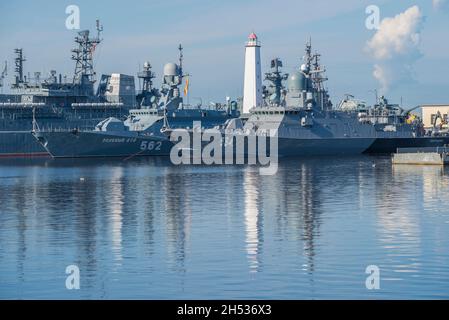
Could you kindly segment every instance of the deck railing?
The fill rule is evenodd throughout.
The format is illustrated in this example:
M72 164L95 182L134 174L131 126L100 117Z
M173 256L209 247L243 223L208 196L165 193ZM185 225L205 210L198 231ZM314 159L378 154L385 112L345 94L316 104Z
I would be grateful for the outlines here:
M401 148L397 148L397 153L438 153L440 154L445 153L449 153L449 146L442 146L438 147L419 147Z

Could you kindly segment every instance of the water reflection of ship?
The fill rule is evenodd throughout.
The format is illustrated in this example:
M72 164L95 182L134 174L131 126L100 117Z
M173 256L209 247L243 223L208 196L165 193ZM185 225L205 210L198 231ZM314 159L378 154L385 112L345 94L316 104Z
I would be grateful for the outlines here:
M302 218L301 224L303 245L304 253L307 259L307 263L304 265L304 269L311 273L314 271L315 243L315 235L318 231L320 221L318 216L319 210L317 206L319 203L319 195L318 190L313 181L314 174L309 166L302 164L299 175L301 181L300 186L301 192L299 192L301 199L299 204L301 208Z
M37 166L28 172L29 183L15 183L11 186L6 185L0 201L6 208L14 208L19 211L17 218L17 234L18 238L17 259L18 272L20 280L24 281L24 270L26 265L33 262L27 254L28 249L44 239L35 231L49 228L49 238L57 241L51 252L45 252L46 256L54 254L60 255L64 248L68 248L67 253L69 258L65 261L66 265L59 266L63 275L65 266L69 264L75 264L82 270L87 271L83 283L84 288L92 287L91 279L89 271L96 270L97 266L96 255L97 249L96 245L97 225L96 215L92 214L92 210L95 206L95 186L88 184L79 189L63 180L53 181L49 183L44 182ZM74 248L73 257L69 254ZM69 214L61 214L61 210ZM59 274L56 268L55 273ZM43 204L42 199L46 200Z
M184 264L186 257L186 243L189 239L192 215L192 210L190 204L190 197L188 185L188 175L177 174L173 167L167 167L162 179L162 187L164 199L163 210L165 214L166 224L167 249L170 261L175 263L174 267L179 271L185 272L185 268Z
M185 260L187 255L192 216L192 202L197 199L191 192L191 175L179 171L179 167L161 165L156 159L148 158L129 162L111 161L99 166L87 161L78 166L69 161L64 165L60 162L48 161L41 165L63 167L68 176L62 179L42 180L42 176L36 174L36 182L23 184L17 183L7 193L15 196L8 200L3 193L0 198L6 207L23 208L24 215L18 227L23 238L18 260L23 261L29 241L26 228L30 225L29 208L35 205L38 209L46 208L39 216L39 223L50 228L51 237L70 245L74 251L74 261L81 269L90 271L92 279L86 278L83 283L84 287L97 285L94 274L102 267L97 260L99 247L104 245L98 239L107 239L108 250L112 253L113 262L120 265L127 249L132 249L136 242L143 238L145 254L153 252L154 246L153 235L155 231L154 223L160 219L166 230L166 245L170 264L179 271L185 271ZM313 273L316 242L320 225L320 189L327 185L327 181L316 181L316 167L313 162L298 163L286 161L275 176L261 177L256 167L246 167L242 175L231 173L226 183L234 190L241 191L240 195L229 195L231 209L239 201L244 209L238 216L244 227L244 248L250 272L260 272L263 266L264 228L273 226L282 233L280 238L287 242L292 235L303 252L302 256L308 260L300 266ZM154 170L155 174L148 175L148 170ZM40 165L36 165L36 172L40 171ZM142 166L142 162L152 164ZM128 167L133 167L131 175ZM274 221L274 226L266 223Z
M376 176L379 185L377 189L381 194L375 198L382 202L377 205L379 213L379 221L382 227L382 231L391 238L395 235L401 235L406 240L412 241L413 240L419 241L420 237L420 217L414 214L416 211L416 204L422 204L422 208L420 211L424 213L429 210L435 211L447 204L440 200L445 198L442 194L449 186L449 179L446 169L440 166L394 165L391 170L394 185L387 190L384 185L389 179L383 175ZM412 185L415 190L408 196L404 197L404 189L410 189ZM383 174L389 174L389 170Z
M438 198L440 193L447 190L449 183L448 170L442 166L425 166L403 165L393 165L393 178L400 183L407 183L417 179L422 180L422 198L420 199L425 207L430 205L434 198Z
M301 247L306 261L300 267L311 274L314 270L316 239L319 234L321 208L320 207L320 181L315 180L316 173L312 162L303 162L298 169L298 164L287 160L285 165L281 166L276 176L262 177L257 170L252 171L248 168L244 176L245 215L246 249L250 271L258 272L263 264L261 260L264 239L263 232L264 224L271 219L270 215L274 214L276 232L281 239L288 239L291 234Z
M27 231L27 217L24 203L25 205L26 201L24 192L20 198L21 199L17 199L17 207L19 211L17 224L18 240L17 256L18 274L20 283L25 281L24 266L24 261L26 260L27 248L27 239L26 235ZM4 203L3 201L0 203Z
M442 167L438 166L395 165L391 169L383 170L375 175L376 186L375 207L377 212L378 238L385 251L386 256L391 260L391 268L397 278L401 279L406 275L422 271L422 265L419 259L425 249L423 241L422 220L426 219L427 212L437 212L439 204L445 195L439 195L442 190L446 190L449 185L449 180ZM407 263L397 257L408 256ZM408 193L407 190L414 190Z
M322 185L322 181L316 178L319 174L315 172L317 168L314 164L314 160L299 163L293 161L289 161L285 165L280 167L277 175L277 179L267 179L265 194L270 195L265 201L270 204L271 208L276 214L276 226L279 233L283 233L282 238L287 238L289 234L295 239L300 246L304 260L301 266L302 270L309 273L313 273L315 266L314 260L316 253L316 238L320 235L319 230L321 222L320 217L321 212L320 201ZM276 192L269 192L269 190L276 190Z
M5 228L4 232L0 232L0 243L11 252L16 252L16 257L18 281L22 286L26 281L26 276L25 272L29 248L29 244L36 240L33 234L30 230L39 223L39 219L37 207L39 196L39 188L35 187L30 189L23 184L17 182L18 176L6 176L1 177L8 180L1 181L3 185L0 194L0 202L2 206L1 212L3 217L9 217L5 220L1 221L2 226L6 226L9 220L15 228L10 229L16 231L17 242L11 242L10 239L13 235L6 231L9 229ZM36 171L29 175L30 179L36 180ZM0 265L3 266L4 261L0 255ZM12 184L7 183L9 179L12 179Z
M302 248L305 259L302 269L310 273L314 271L315 264L314 264L316 240L315 237L319 235L320 217L320 181L316 179L317 173L312 171L317 168L311 163L302 163L292 176L291 170L283 170L282 184L290 186L288 192L285 192L285 197L284 201L286 205L285 212L289 213L290 219L287 218L290 225L290 222L295 229L299 229L300 233L300 238L302 242ZM299 213L299 217L291 216ZM298 182L289 182L290 179Z

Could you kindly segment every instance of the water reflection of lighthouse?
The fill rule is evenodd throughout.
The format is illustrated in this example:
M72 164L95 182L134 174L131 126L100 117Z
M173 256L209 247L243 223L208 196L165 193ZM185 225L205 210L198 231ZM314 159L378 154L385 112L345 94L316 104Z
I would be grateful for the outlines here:
M122 219L124 199L123 198L123 186L122 182L123 174L123 168L117 166L112 173L109 193L110 201L110 218L112 238L112 250L114 254L116 262L122 260Z
M246 237L245 244L246 251L250 272L258 272L260 269L260 257L262 246L262 227L263 223L262 216L259 211L259 201L258 170L247 170L244 175L244 183L245 189L244 193L245 197L245 214L244 212Z

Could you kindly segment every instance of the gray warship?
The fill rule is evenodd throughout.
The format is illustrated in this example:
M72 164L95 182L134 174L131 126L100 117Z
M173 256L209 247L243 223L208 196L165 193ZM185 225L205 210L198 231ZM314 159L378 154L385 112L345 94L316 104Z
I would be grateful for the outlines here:
M37 128L33 133L42 146L55 158L86 157L127 157L157 155L169 155L173 144L169 138L169 130L182 129L192 130L195 122L201 122L201 129L205 129L223 126L229 120L239 117L238 103L227 98L226 103L215 103L209 106L193 105L184 102L180 89L184 79L182 46L179 45L179 63L166 63L163 69L163 80L161 89L153 88L153 80L155 76L148 61L144 65L144 70L137 76L142 79L142 90L138 97L141 102L139 109L131 109L127 118L123 121L114 117L107 118L98 123L94 130L44 130ZM184 89L188 90L188 83Z
M249 134L254 133L267 137L269 132L275 132L278 143L278 156L343 155L367 153L391 153L400 147L434 147L449 144L449 136L434 137L425 135L421 121L410 116L410 110L405 110L398 105L389 103L385 97L381 97L373 107L347 98L334 107L330 100L328 92L324 85L325 80L325 69L320 62L320 54L312 52L311 42L306 44L305 55L299 68L289 75L281 71L282 61L277 58L271 61L271 71L265 74L266 86L262 87L262 103L250 109L250 113L238 119L225 117L220 121L206 122L206 127L219 129L223 136L223 148L227 144L226 139L243 136L248 140ZM100 124L96 131L71 133L49 132L40 132L36 135L43 146L55 157L114 156L153 155L168 155L174 144L170 140L169 135L175 128L184 128L193 134L192 121L205 121L202 117L189 118L188 121L175 121L176 126L169 126L177 116L170 117L170 108L163 114L153 108L144 112L158 113L158 119L151 118L149 126L140 113L145 111L131 111L130 117L123 123L113 119L106 120ZM250 152L246 141L244 150L235 150L235 153L242 152L246 155ZM171 68L167 68L164 78L173 77ZM173 96L168 94L166 100L173 100ZM186 112L179 107L176 112ZM251 148L252 151L258 152L257 148ZM111 141L106 137L115 137Z
M302 64L298 69L288 75L281 72L282 63L280 59L274 59L271 63L272 71L265 74L265 79L270 84L264 87L262 105L251 108L249 116L243 123L242 127L228 131L228 134L245 134L245 132L259 132L263 135L269 132L276 132L279 156L330 155L336 155L370 153L374 154L395 152L397 148L410 147L432 147L443 146L449 143L449 136L430 136L425 134L421 121L410 114L413 109L405 110L397 104L391 104L384 96L380 97L375 105L370 107L354 99L346 98L334 107L324 86L326 80L325 69L320 62L320 54L312 52L311 42L307 42ZM287 86L282 85L286 79Z
M95 50L102 41L101 36L102 27L97 19L97 35L92 37L89 30L79 31L75 38L76 47L72 51L72 59L75 63L73 78L64 77L53 69L48 76L42 76L40 72L34 72L34 76L26 73L24 67L25 58L22 48L15 49L16 57L14 63L15 78L11 85L10 93L0 94L0 157L35 156L48 156L48 152L36 140L31 133L33 126L33 117L37 120L42 130L59 129L92 129L100 120L113 116L118 118L125 117L130 109L137 106L134 81L134 76L119 74L102 75L95 91L96 74L93 67L93 58ZM0 84L3 87L7 72L7 65L5 61Z

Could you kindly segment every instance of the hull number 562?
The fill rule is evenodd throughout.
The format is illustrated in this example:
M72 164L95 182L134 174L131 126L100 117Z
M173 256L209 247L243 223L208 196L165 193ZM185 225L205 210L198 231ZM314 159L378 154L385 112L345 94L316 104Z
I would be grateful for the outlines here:
M140 149L143 151L148 150L152 151L150 150L160 151L161 149L162 142L160 141L142 141L140 147Z

